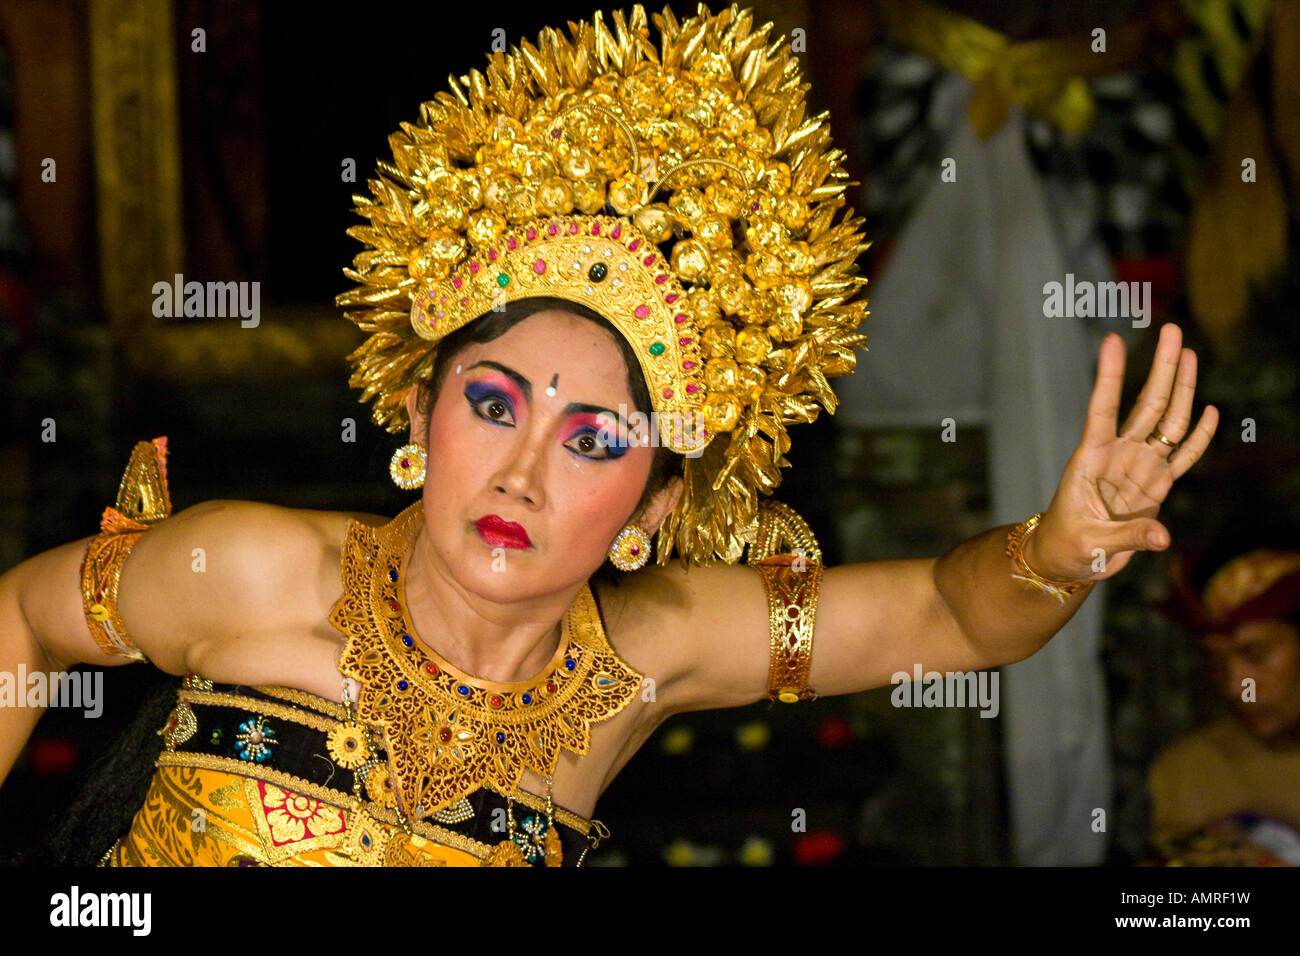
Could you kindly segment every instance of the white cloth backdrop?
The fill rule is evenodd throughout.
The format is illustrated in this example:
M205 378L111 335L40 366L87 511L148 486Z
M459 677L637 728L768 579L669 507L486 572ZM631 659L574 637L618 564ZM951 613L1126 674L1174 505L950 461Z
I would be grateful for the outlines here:
M1111 281L1109 264L1087 225L1086 207L1065 218L1052 211L1071 197L1049 196L1025 149L1025 117L1017 110L990 140L979 141L963 114L972 89L965 79L949 73L932 103L932 122L950 132L944 154L956 160L956 182L941 182L939 169L922 171L934 180L910 218L882 274L869 282L868 351L860 352L856 375L834 381L843 403L836 419L861 428L912 426L939 429L942 418L955 418L959 442L963 426L983 423L988 427L992 523L1013 524L1047 507L1082 431L1103 329L1074 318L1045 318L1043 284L1074 273L1076 280ZM1028 865L1096 864L1105 858L1108 836L1093 829L1095 809L1110 810L1111 784L1105 687L1099 652L1106 588L1103 581L1054 640L1034 656L1003 670L1001 715L1015 860Z

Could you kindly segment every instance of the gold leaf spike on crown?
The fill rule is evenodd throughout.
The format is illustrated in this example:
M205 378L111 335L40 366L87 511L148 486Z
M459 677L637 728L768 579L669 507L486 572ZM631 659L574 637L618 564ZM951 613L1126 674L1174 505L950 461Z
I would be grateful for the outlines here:
M348 230L364 247L344 273L356 285L335 300L369 337L350 357L353 384L379 424L396 433L407 427L406 392L431 373L439 340L503 303L545 294L589 305L619 329L637 353L664 444L682 455L682 499L658 531L657 561L664 565L675 551L684 563L738 562L759 531L759 502L779 485L790 444L787 428L837 408L828 379L852 373L866 336L856 331L868 314L856 260L867 248L861 220L846 208L844 156L831 142L827 113L807 116L804 81L789 43L734 4L713 14L705 5L680 22L669 8L652 18L641 5L569 25L567 34L550 27L457 79L390 137L394 160L380 163L367 195L354 196L362 223Z

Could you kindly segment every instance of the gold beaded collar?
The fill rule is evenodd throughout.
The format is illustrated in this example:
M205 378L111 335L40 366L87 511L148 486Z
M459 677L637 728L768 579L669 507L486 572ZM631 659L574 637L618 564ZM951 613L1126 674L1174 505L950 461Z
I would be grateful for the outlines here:
M329 618L347 639L339 665L342 674L358 682L357 717L382 732L393 775L394 791L403 812L410 818L428 818L485 785L507 794L514 793L526 768L551 780L562 749L584 756L590 747L590 724L612 717L633 700L643 676L623 663L609 644L589 585L585 584L564 616L561 641L548 669L535 679L510 683L488 681L461 674L416 636L407 612L404 586L407 560L424 520L423 501L414 503L386 525L375 529L354 520L349 524L342 560L343 592Z

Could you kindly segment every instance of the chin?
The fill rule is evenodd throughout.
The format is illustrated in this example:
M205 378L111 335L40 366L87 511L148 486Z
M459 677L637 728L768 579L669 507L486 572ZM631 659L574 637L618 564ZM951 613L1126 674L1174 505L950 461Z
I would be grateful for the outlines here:
M458 583L468 592L482 599L502 603L541 596L564 587L565 581L561 578L573 567L566 562L562 568L544 561L536 548L522 549L504 549L494 556L493 549L483 544L475 535L475 543L479 546L462 559L451 564Z
M519 590L536 576L537 553L535 548L523 549L503 548L499 551L485 544L475 534L473 545L467 554L449 564L456 577L464 587L484 596L501 594Z

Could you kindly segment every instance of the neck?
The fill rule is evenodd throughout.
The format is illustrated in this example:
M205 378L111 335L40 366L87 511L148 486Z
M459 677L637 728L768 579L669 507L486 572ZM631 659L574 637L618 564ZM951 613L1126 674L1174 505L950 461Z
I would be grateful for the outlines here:
M458 582L432 546L423 522L405 566L406 611L419 639L465 675L498 682L526 681L540 674L550 662L562 638L562 619L581 589L581 583L565 590L502 604L470 592Z

